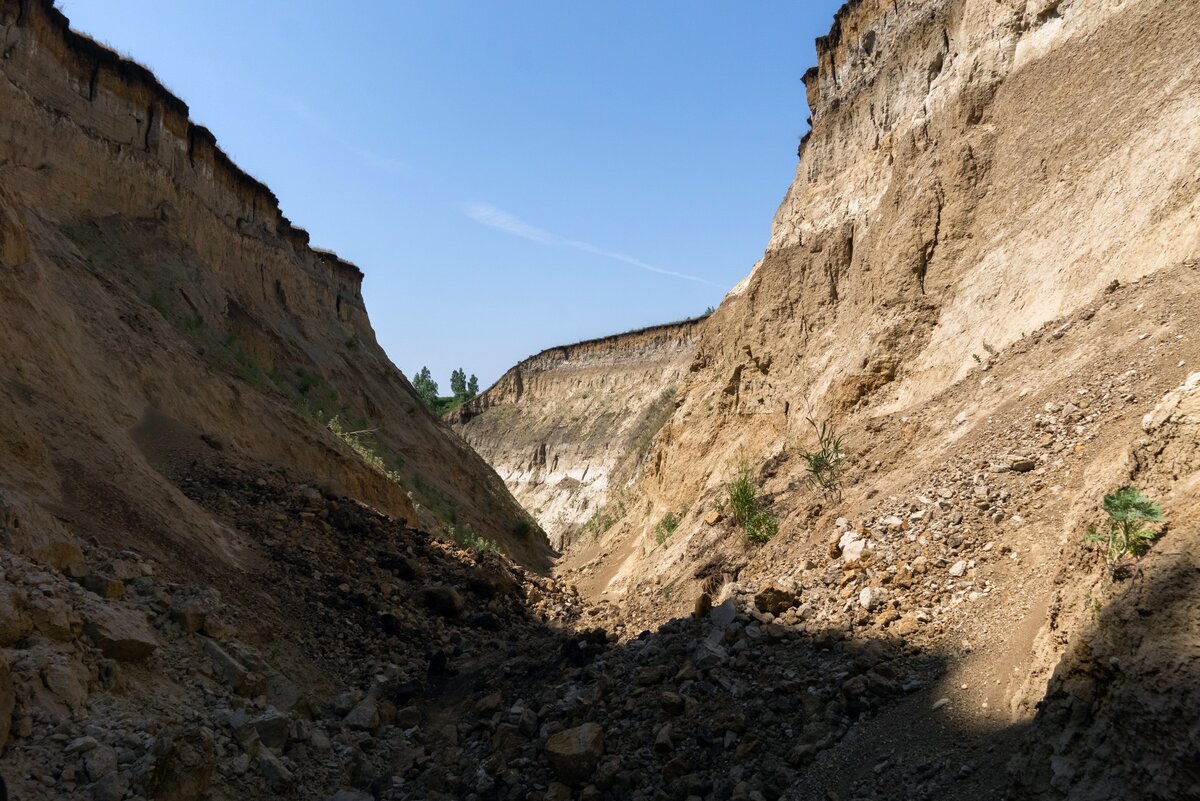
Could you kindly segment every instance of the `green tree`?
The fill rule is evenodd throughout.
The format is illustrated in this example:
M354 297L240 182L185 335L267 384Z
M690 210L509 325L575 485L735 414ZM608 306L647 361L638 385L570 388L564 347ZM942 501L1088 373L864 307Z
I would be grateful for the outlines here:
M467 384L467 396L469 400L477 396L479 392L479 384L476 375L472 374Z
M451 390L454 397L457 400L465 399L467 395L466 380L465 372L461 367L452 371L450 382Z
M437 383L432 378L429 368L425 365L416 375L412 381L413 386L421 400L431 409L435 408L437 402L439 389Z

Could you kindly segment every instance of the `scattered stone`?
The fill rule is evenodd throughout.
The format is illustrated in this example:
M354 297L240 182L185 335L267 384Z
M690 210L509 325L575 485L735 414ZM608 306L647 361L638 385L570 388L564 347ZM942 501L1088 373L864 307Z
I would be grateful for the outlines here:
M26 638L33 630L33 621L25 612L23 599L16 588L9 586L0 586L0 647L11 647Z
M604 736L602 728L596 723L589 722L580 726L559 732L551 736L546 742L545 751L548 760L560 780L571 786L579 786L587 782L592 776L604 751Z
M776 582L763 587L754 597L755 606L760 611L775 614L779 614L798 605L799 595L793 590Z
M453 587L446 585L436 585L422 589L421 598L426 607L432 611L444 617L455 618L461 615L465 609L466 604L461 594Z
M159 738L155 745L155 767L146 784L149 797L159 801L199 801L205 797L211 783L215 765L215 738L212 731L206 728L196 728L180 734L170 734Z
M859 602L860 606L868 611L872 611L879 607L883 603L886 598L886 590L878 587L864 587L859 594Z

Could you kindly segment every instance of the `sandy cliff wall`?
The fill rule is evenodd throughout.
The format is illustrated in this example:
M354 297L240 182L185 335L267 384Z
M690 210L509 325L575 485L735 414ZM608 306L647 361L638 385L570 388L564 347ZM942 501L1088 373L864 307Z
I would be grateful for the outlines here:
M476 399L449 416L465 440L497 470L514 496L533 512L556 546L568 545L581 528L609 503L619 504L618 496L639 473L642 460L659 428L675 408L675 390L690 364L692 350L704 320L696 319L546 350L519 363Z
M1190 8L1163 2L976 2L972 0L877 2L849 2L819 45L819 65L805 75L813 122L796 175L776 215L771 239L762 261L715 314L703 334L656 472L663 495L694 493L724 472L742 446L764 453L805 432L804 410L900 412L959 382L977 366L971 355L1003 348L1085 304L1113 280L1124 282L1174 266L1195 254L1200 237L1196 224L1200 55L1189 44L1198 23ZM713 421L705 411L714 404L721 414ZM692 477L684 491L679 475Z
M1097 770L1096 747L1127 754L1105 734L1134 720L1146 753L1168 754L1197 743L1175 704L1194 705L1195 638L1145 648L1134 632L1194 625L1195 588L1179 589L1177 576L1191 575L1189 525L1196 502L1196 463L1146 441L1141 419L1192 373L1200 231L1200 18L1194 4L1144 0L861 0L844 6L805 78L813 124L761 260L704 325L672 416L658 436L623 518L598 540L569 550L561 568L589 597L613 600L632 630L701 607L779 580L802 599L785 623L841 637L887 637L946 655L946 664L928 701L881 717L876 734L813 766L799 798L835 790L846 797L911 797L855 767L873 746L913 761L933 745L922 736L906 758L895 731L933 732L951 719L958 730L1017 737L1031 721L1037 734L1015 764L1023 797L1066 798L1086 778L1080 798L1122 797L1149 786L1125 758ZM1103 524L1102 497L1133 483L1161 502L1170 526L1144 563L1143 586L1113 582L1086 531ZM778 519L778 533L766 544L752 544L730 518L725 485L741 466L749 469L762 508ZM846 453L840 492L813 486L799 451L816 446L808 416L832 418ZM1171 767L1153 778L1153 798L1195 794L1194 777ZM656 537L658 521L684 507L690 510L669 540ZM927 711L940 694L951 704L945 718Z
M158 425L204 433L234 450L290 470L433 529L452 519L504 544L519 558L541 565L545 543L511 534L522 513L489 468L419 405L408 383L378 346L363 305L360 269L309 245L307 234L285 219L272 192L233 164L206 129L189 120L187 107L143 68L69 30L67 21L48 1L4 0L0 4L0 200L3 211L0 347L5 357L0 380L0 439L15 444L0 481L79 520L82 533L156 540L161 529L174 529L175 544L213 541L212 528L163 478L134 433ZM381 456L398 483L369 468L323 426L334 416ZM215 552L237 551L240 546L212 542ZM100 502L120 525L95 512Z

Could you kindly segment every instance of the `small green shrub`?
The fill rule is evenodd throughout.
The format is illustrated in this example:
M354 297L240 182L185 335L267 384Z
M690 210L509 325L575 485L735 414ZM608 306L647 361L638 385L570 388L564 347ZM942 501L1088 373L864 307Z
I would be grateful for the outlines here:
M799 450L799 454L806 464L809 484L814 484L827 492L841 493L842 440L829 417L819 423L810 416L806 420L816 433L818 444L817 449L812 451Z
M776 516L764 508L758 493L758 486L748 466L742 466L735 478L727 487L728 504L732 518L743 530L748 541L757 544L765 543L777 534L779 525Z
M449 526L448 531L453 540L461 547L473 550L499 552L499 548L496 542L487 539L475 534L469 524L461 526L453 525Z
M1117 567L1126 557L1143 555L1158 533L1144 524L1163 520L1161 508L1142 494L1136 487L1126 486L1104 497L1102 506L1109 518L1107 530L1101 531L1092 526L1088 533L1088 540L1102 544L1105 549L1105 557L1111 571L1115 572Z
M778 520L771 512L764 510L758 510L751 515L744 528L747 539L753 543L760 544L767 542L777 534L779 526Z
M521 519L513 524L511 531L514 536L519 539L524 539L528 538L532 531L533 527L529 520Z
M684 507L679 513L669 512L660 520L655 529L655 540L657 545L663 545L677 529L682 520L686 515L688 511L688 507Z
M398 485L402 484L402 476L397 472L389 468L383 458L365 441L365 437L371 430L348 431L339 416L334 415L326 424L327 428L339 439L354 451L363 462Z

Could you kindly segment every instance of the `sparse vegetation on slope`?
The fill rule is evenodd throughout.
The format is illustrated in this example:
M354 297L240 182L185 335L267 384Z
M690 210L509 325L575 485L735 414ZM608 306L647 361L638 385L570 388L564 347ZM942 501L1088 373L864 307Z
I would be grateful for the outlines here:
M674 534L683 518L685 517L688 511L688 507L684 507L678 514L668 511L655 527L655 541L657 545L663 545Z
M1126 486L1104 497L1102 506L1109 519L1105 530L1101 531L1093 527L1089 529L1088 540L1103 544L1107 564L1114 575L1125 558L1140 556L1145 553L1151 543L1158 535L1154 529L1147 527L1147 523L1161 522L1163 518L1160 506L1144 496L1137 487Z
M818 487L827 492L841 494L841 471L843 456L842 451L843 439L837 432L830 417L820 422L809 416L807 421L817 436L817 449L810 451L799 449L799 455L806 464L809 483Z
M734 479L727 487L727 497L731 516L737 525L741 527L748 541L757 544L766 543L778 533L778 518L768 510L759 495L759 488L752 471L748 465L742 465Z

